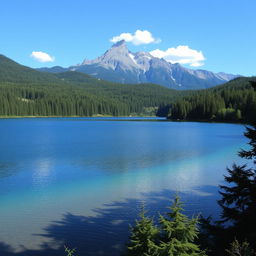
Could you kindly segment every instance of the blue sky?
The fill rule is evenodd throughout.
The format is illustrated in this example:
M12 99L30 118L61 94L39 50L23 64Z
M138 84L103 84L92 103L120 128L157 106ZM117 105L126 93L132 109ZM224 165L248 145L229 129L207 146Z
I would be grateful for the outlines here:
M2 0L0 10L0 52L22 64L32 67L52 66L57 65L68 66L80 63L85 59L92 59L102 54L113 44L110 40L124 33L129 33L127 45L131 51L151 51L173 62L175 58L188 67L245 75L256 75L256 21L255 17L256 5L256 0L156 0L131 0L127 1L113 0L61 0ZM31 57L31 52L42 52L54 57L54 61L42 63ZM152 40L138 41L134 33L138 30L151 33Z

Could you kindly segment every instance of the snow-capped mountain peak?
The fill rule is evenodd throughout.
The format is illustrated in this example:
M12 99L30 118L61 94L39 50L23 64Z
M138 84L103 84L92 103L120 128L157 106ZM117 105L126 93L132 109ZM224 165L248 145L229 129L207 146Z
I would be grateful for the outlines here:
M98 78L121 83L144 83L146 82L159 84L169 88L180 89L202 89L214 86L226 82L238 76L224 73L214 73L209 71L189 69L184 67L177 63L176 64L172 64L163 59L153 57L149 52L142 51L134 53L129 51L124 40L123 40L116 43L101 56L93 60L86 60L80 65L70 67L69 70L83 72Z

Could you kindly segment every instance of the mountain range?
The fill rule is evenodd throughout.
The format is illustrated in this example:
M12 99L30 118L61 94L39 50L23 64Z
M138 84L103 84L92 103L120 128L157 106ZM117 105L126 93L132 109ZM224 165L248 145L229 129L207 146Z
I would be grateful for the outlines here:
M183 95L187 95L191 91L182 91L172 90L162 86L148 83L144 84L124 84L116 83L95 78L86 74L74 71L69 71L58 73L53 73L41 72L31 68L24 66L5 56L0 54L0 116L81 116L104 115L116 116L141 115L155 115L159 106L166 105L174 101Z
M22 65L0 54L0 116L88 116L99 115L122 116L135 116L139 115L146 116L152 115L167 116L180 119L193 118L202 120L216 117L225 114L224 116L234 121L232 117L234 113L237 120L249 121L255 119L256 103L256 96L248 81L255 81L255 77L240 77L222 85L204 90L175 90L167 88L163 86L150 83L128 84L116 83L96 78L80 72L70 71L56 73L42 72L36 70Z
M41 68L37 70L52 73L58 73L68 71L75 71L85 73L97 78L114 82L135 84L142 83L152 83L161 85L169 88L181 90L200 89L206 89L226 82L238 77L238 75L228 74L222 72L216 73L204 70L195 70L186 68L177 63L173 65L165 60L166 59L153 57L150 53L141 51L134 53L129 51L124 40L122 40L115 44L101 56L93 60L85 60L80 64L66 68L58 66L50 68Z

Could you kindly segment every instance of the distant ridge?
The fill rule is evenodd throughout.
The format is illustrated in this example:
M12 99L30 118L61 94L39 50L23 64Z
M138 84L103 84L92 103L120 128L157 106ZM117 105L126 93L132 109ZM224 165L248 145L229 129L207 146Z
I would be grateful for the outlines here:
M3 55L0 55L0 82L8 82L23 83L44 82L50 81L58 84L58 80L53 74L40 72L34 69L21 65L7 57Z
M190 113L192 108L198 104L202 111L197 109L193 112L197 115L206 111L216 109L212 116L216 116L223 111L233 111L245 121L255 117L255 104L256 100L254 92L248 82L256 79L252 77L247 78L243 77L237 78L228 83L205 90L193 91L182 90L182 91L174 90L158 85L148 83L132 84L127 84L115 83L97 78L91 76L77 71L69 71L57 73L44 73L22 65L0 54L0 116L86 116L99 115L122 116L134 116L138 115L147 116L158 115L171 116L175 119L173 109L181 107L181 111L175 112L186 114ZM200 120L207 117L202 116ZM182 120L182 117L175 117ZM184 104L186 98L188 102Z
M173 101L179 96L181 92L168 89L159 85L149 84L120 84L95 78L86 74L74 71L69 71L58 73L46 73L21 65L14 61L0 54L0 117L17 116L88 116L96 115L125 116L135 115L154 116L159 105L166 104Z
M224 72L216 73L204 70L195 70L186 68L178 64L172 64L163 59L153 57L150 53L141 51L142 52L133 53L129 51L124 40L123 40L116 43L101 56L93 60L84 60L81 64L67 68L57 67L37 69L41 71L56 73L63 72L68 70L82 72L98 78L120 83L131 83L135 84L140 83L152 83L161 85L169 88L181 90L200 89L206 89L226 82L238 77L237 75L222 73Z

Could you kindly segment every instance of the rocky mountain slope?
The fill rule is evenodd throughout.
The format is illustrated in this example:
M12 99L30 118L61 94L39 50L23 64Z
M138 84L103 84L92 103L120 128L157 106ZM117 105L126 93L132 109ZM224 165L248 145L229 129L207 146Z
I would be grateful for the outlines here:
M186 68L178 64L172 64L163 59L153 57L149 52L138 52L134 53L129 51L124 41L120 41L115 44L101 56L93 60L84 60L81 64L67 68L56 67L50 68L42 68L38 70L43 71L56 73L67 71L67 70L80 72L88 74L97 78L122 83L153 83L162 85L169 88L182 90L195 89L203 89L224 83L237 77L236 75L221 73L215 73L204 70L194 70Z

